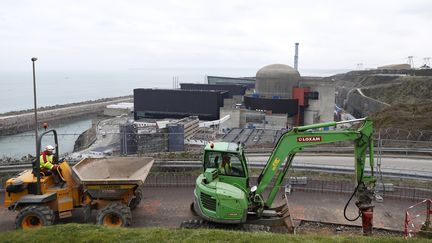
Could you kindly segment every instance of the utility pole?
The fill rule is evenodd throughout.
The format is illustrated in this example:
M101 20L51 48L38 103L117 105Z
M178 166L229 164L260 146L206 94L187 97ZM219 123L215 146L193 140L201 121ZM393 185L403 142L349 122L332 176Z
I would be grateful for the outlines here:
M31 58L33 69L33 87L34 103L34 107L35 125L35 144L36 151L35 155L37 159L38 156L38 147L37 149L38 141L38 127L37 110L36 87L35 68L35 61L37 61L37 59L38 58L34 57L32 58Z
M425 66L430 68L430 61L431 57L425 57L424 59L423 57L424 63Z
M414 68L414 64L413 60L414 56L410 56L406 57L408 58L408 63L413 70Z
M36 174L37 180L37 190L36 194L41 196L40 179L40 168L35 169L35 167L39 167L40 166L39 155L38 153L40 149L38 145L38 128L37 109L36 88L35 67L35 61L37 61L37 57L32 57L34 58L31 58L33 70L33 85L34 105L35 126L35 151L36 149L35 156L35 166L33 166L33 174L37 173Z

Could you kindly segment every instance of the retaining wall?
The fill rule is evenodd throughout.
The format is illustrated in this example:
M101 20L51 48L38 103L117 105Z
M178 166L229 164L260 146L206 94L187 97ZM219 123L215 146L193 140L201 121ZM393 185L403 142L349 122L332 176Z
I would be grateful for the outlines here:
M353 115L354 117L359 118L371 115L372 114L380 111L387 107L391 106L390 105L386 103L380 101L366 96L362 93L360 89L355 89L348 93L347 98L346 108L347 112Z

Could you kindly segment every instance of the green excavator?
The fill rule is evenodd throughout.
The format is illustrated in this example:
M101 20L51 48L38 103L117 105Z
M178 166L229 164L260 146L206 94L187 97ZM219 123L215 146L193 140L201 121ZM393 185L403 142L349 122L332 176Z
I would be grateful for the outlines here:
M249 187L249 173L247 161L244 152L244 146L238 143L216 142L207 144L204 150L203 161L203 173L198 176L194 192L194 201L192 205L193 211L206 222L210 222L218 224L254 224L270 226L286 226L288 232L293 233L295 228L290 213L287 198L279 207L271 207L282 185L285 176L289 170L295 155L306 147L323 144L344 141L352 141L354 145L354 158L356 181L357 185L344 210L344 215L347 220L353 221L362 218L363 232L367 235L372 233L373 206L374 190L376 180L373 170L374 165L373 128L372 121L366 118L339 122L332 122L296 127L283 134L278 141L257 181L256 185ZM346 216L346 207L355 194L357 200L356 205L359 210L358 218L350 219ZM328 130L329 127L336 127L344 122L352 124L351 128ZM370 172L365 176L366 156L368 152Z

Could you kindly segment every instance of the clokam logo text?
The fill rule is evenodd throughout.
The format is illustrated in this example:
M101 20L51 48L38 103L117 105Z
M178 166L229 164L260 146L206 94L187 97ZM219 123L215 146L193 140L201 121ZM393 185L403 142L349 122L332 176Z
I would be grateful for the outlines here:
M304 137L299 137L297 138L297 142L320 142L322 141L322 137L320 136L308 136Z

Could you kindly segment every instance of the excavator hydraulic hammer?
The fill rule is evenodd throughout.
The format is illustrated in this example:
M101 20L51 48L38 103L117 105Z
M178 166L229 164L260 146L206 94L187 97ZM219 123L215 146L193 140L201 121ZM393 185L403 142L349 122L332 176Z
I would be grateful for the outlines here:
M364 235L372 235L373 223L373 211L374 205L373 207L372 202L374 195L373 191L372 191L363 183L361 183L357 191L357 196L358 200L355 205L359 208L359 212L361 216L362 220L362 224L363 232Z

